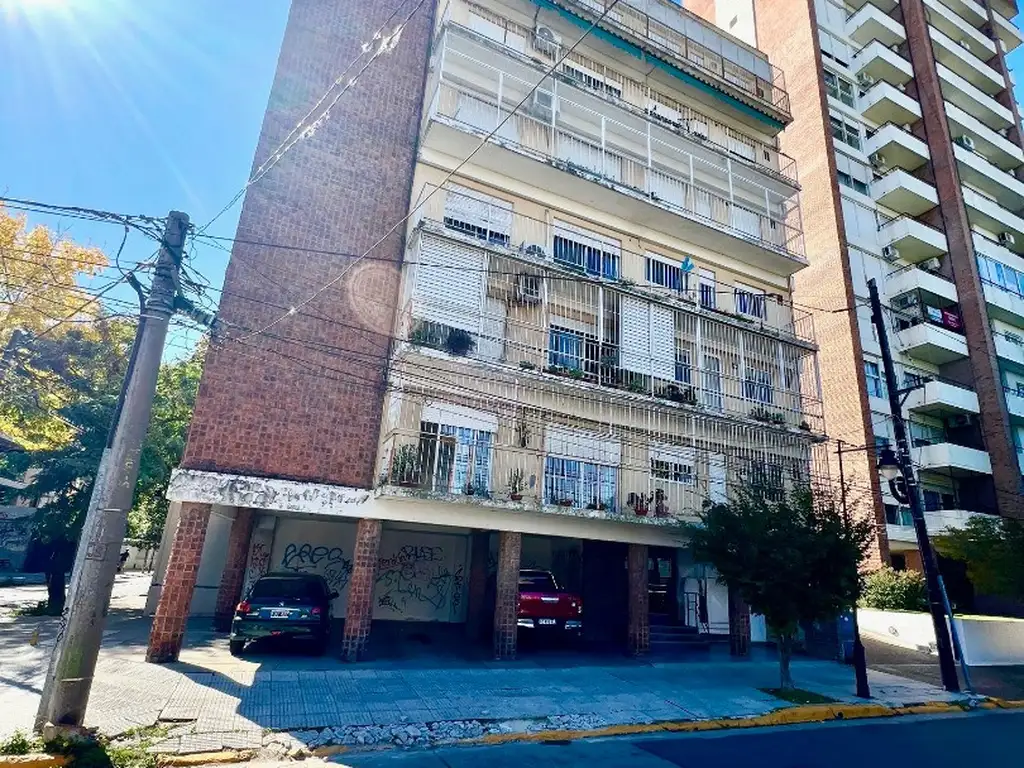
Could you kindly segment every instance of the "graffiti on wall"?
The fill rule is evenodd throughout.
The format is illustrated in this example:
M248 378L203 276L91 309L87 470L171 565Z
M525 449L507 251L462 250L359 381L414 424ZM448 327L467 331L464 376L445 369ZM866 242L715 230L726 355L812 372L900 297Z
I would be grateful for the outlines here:
M462 603L463 567L459 566L454 572L448 567L442 546L402 546L393 556L379 559L377 585L377 605L401 616L414 608L432 607L434 611L440 611L448 605L455 609Z
M280 565L283 569L299 573L317 573L323 576L332 590L340 592L347 586L352 573L352 561L344 556L343 550L339 547L331 547L316 545L309 543L289 543L286 548Z
M269 570L271 557L270 548L266 542L261 540L255 540L252 545L250 552L249 561L244 584L242 594L247 594L258 578Z
M32 533L35 513L35 508L25 507L9 507L0 510L0 571L20 571L24 563L26 553Z

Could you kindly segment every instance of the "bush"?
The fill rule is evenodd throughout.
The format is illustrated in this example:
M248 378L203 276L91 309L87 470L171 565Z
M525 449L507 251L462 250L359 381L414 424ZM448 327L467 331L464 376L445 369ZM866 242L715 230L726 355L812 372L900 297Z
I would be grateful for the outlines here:
M0 755L25 755L40 750L42 745L33 737L26 736L22 731L16 731L5 739L0 740Z
M880 569L870 574L866 578L860 603L861 607L888 610L922 611L927 610L927 593L924 575L915 571L897 571L885 565Z

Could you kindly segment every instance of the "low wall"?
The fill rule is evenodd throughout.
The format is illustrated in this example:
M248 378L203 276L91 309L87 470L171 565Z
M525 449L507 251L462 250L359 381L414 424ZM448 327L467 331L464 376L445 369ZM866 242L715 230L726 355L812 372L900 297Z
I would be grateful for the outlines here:
M966 616L954 618L967 665L986 666L1024 664L1024 619L1001 617ZM858 619L861 632L893 645L919 650L934 652L935 637L930 614L923 613L858 609Z

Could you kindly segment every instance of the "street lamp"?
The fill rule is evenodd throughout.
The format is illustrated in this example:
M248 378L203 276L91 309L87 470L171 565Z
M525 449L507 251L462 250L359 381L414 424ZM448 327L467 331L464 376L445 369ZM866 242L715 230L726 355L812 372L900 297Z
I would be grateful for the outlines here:
M902 471L895 454L893 450L889 448L880 449L877 465L878 472L882 479L888 482L892 482L902 475Z

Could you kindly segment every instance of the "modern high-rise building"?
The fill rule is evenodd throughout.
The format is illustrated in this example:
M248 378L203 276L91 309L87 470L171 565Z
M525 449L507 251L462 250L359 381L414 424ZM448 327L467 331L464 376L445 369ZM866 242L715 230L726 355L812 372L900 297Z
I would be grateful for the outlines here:
M1021 489L1024 428L1024 164L1020 117L1005 56L1023 40L1010 19L1018 13L1014 0L707 0L687 4L696 12L756 44L787 72L794 121L779 143L800 164L809 268L796 276L796 300L825 311L816 314L826 417L830 435L854 446L884 446L892 440L891 419L877 341L866 304L868 278L879 284L930 531L936 533L979 513L1024 517ZM869 454L846 453L845 464L873 508L895 565L920 566L909 514L877 480Z
M542 568L582 598L584 639L621 644L638 653L689 634L747 636L750 616L691 554L677 524L744 483L775 491L813 478L824 433L812 317L790 301L793 276L807 266L794 160L779 149L779 135L792 117L782 73L762 52L667 0L582 0L480 0L353 2L294 0L254 168L299 134L271 171L248 190L225 283L218 336L210 349L183 464L171 483L172 508L150 604L156 613L149 657L174 658L189 610L229 619L244 586L268 569L321 573L340 594L334 609L344 619L343 654L361 654L372 628L410 620L457 626L492 639L496 656L515 654L517 632L536 628L516 612L520 568ZM292 130L368 42L361 67L384 39L384 49L309 132Z

